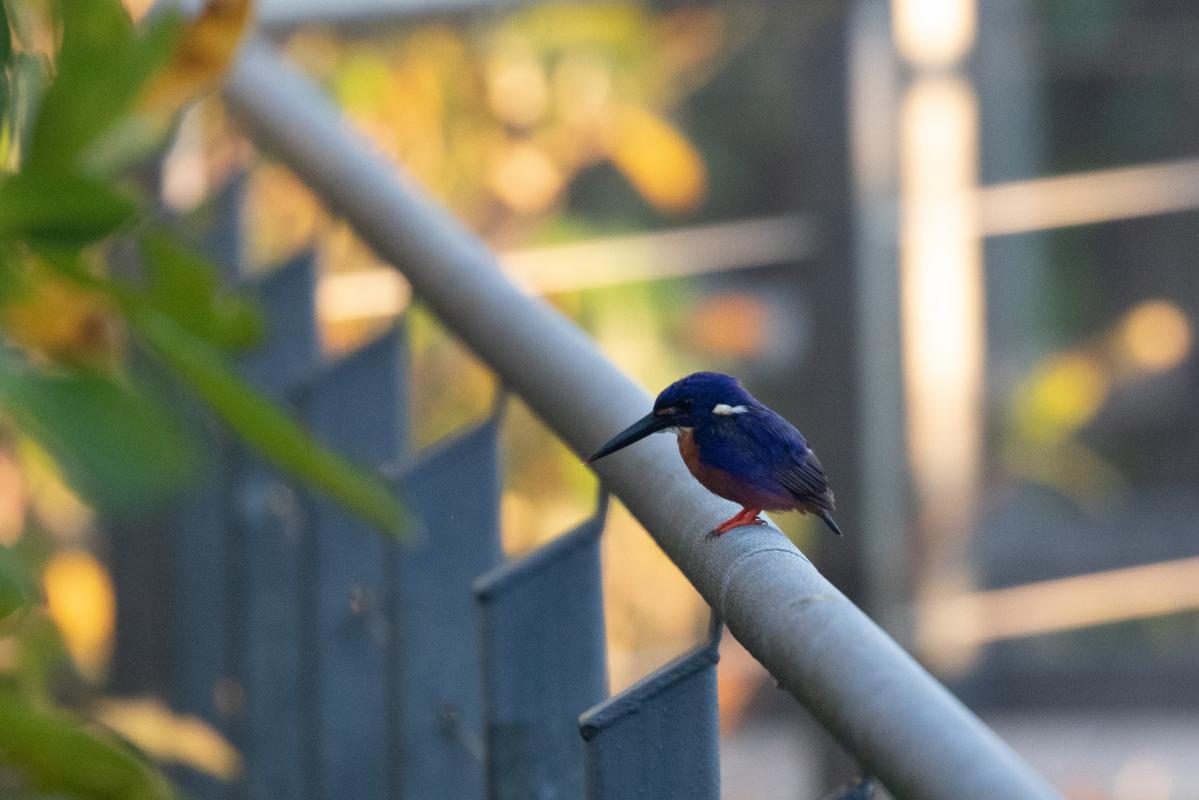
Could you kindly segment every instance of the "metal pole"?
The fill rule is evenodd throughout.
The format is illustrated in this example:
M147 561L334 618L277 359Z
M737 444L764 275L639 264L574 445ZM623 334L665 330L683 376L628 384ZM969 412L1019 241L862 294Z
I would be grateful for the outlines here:
M773 527L744 529L716 540L705 534L731 511L731 505L705 492L685 470L670 437L655 437L599 463L596 469L725 622L732 634L851 752L901 800L1024 800L1059 797L1038 775L827 581L799 551ZM262 44L247 45L226 89L226 98L260 147L290 167L385 258L402 270L423 300L578 453L587 452L650 408L648 394L610 363L583 332L542 302L521 292L503 276L492 253L445 211L424 197L395 165L369 149L316 88Z

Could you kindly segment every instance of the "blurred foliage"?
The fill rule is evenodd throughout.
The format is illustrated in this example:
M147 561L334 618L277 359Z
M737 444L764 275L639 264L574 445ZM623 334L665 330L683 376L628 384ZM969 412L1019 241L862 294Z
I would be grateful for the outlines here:
M240 753L214 729L195 715L176 713L156 698L103 698L89 709L89 715L104 726L122 735L156 760L183 765L220 779L233 780L242 773L243 765Z
M27 563L11 548L0 544L0 625L11 624L20 620L14 619L19 612L23 612L36 598L36 581L30 573ZM4 633L4 628L0 628L0 633Z
M373 31L371 37L346 38L323 28L306 28L290 37L286 49L291 58L326 85L373 146L393 158L468 225L500 249L532 239L559 240L595 231L596 226L640 227L654 219L685 219L701 215L711 196L710 165L687 127L686 102L724 71L758 39L767 21L760 4L746 3L664 9L636 3L542 4L504 14ZM270 165L254 172L250 196L262 198L262 216L251 227L251 254L256 263L276 263L309 242L321 217L313 197L296 189L295 180ZM595 214L571 214L581 185L605 181L603 193L622 206L619 220L601 221ZM752 109L754 119L771 116L786 106L777 99ZM737 170L764 156L757 152L736 153ZM606 191L608 179L619 184L617 192Z
M139 32L116 1L48 6L13 1L5 17L17 20L10 59L61 29L61 48L46 57L45 91L23 108L38 107L32 122L16 120L5 127L28 133L4 141L3 161L15 170L0 182L0 254L4 262L0 314L9 348L3 355L0 397L22 434L34 436L63 466L72 486L89 502L106 511L124 512L134 504L163 499L186 478L188 449L164 404L149 392L126 363L127 342L140 347L210 405L215 412L267 456L316 485L386 530L399 531L400 507L382 484L323 450L294 423L238 380L226 364L226 353L255 341L259 321L246 301L220 291L216 269L149 213L150 201L115 166L135 163L160 147L163 119L215 79L231 56L247 16L247 2L215 2L190 25L166 12ZM19 116L19 104L8 104L8 116ZM129 147L114 146L114 130ZM137 241L137 255L123 244Z
M0 731L0 795L29 797L160 798L175 794L153 766L117 737L56 708L55 698L102 678L114 616L112 588L102 565L83 549L62 549L63 540L91 522L91 508L110 518L164 507L194 475L198 440L170 402L179 390L190 392L259 452L388 532L402 532L402 508L381 480L320 446L288 415L244 384L230 365L229 356L256 342L262 324L250 302L219 287L219 268L195 252L157 212L144 165L163 148L180 109L216 83L236 50L250 13L250 0L212 0L193 21L165 11L137 26L118 0L4 0L0 5L0 468Z
M1001 426L1001 463L1012 477L1050 487L1087 509L1098 510L1126 493L1135 482L1125 453L1120 461L1106 456L1086 441L1085 433L1119 392L1179 367L1190 354L1193 346L1190 322L1185 312L1170 299L1152 298L1136 304L1107 326L1067 349L1052 352L1042 358L1024 378L1013 387Z
M175 425L175 418L165 405L152 395L91 369L43 371L14 359L0 359L0 402L11 424L20 434L35 439L55 460L65 479L80 495L117 514L141 508L148 498L166 497L186 479L191 461L188 444Z
M166 780L128 745L106 731L90 728L79 718L31 703L14 690L0 690L0 729L5 733L0 739L0 761L19 766L30 788L45 792L46 796L94 798L108 800L156 800L174 797L175 792Z

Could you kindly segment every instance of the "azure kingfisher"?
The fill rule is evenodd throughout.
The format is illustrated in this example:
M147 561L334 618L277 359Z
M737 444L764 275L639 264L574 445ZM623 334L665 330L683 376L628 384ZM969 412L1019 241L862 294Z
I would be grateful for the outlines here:
M712 493L742 505L741 511L715 528L711 533L718 536L738 526L766 523L758 516L761 511L797 511L819 515L835 534L842 535L830 512L834 509L834 495L828 485L826 471L799 431L782 417L753 397L735 378L721 373L697 372L674 382L659 394L651 412L612 438L584 462L588 464L626 447L655 432L672 429L677 433L680 454L692 475Z

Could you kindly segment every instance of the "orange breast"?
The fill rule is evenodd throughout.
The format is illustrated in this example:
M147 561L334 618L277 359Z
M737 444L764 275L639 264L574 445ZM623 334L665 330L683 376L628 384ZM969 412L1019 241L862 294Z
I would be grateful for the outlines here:
M745 491L745 487L726 471L708 466L700 460L699 447L690 429L681 429L678 436L678 444L681 456L689 470L699 483L711 492L721 497L747 505L752 502Z
M738 478L725 470L704 464L700 459L699 448L691 429L681 429L678 436L678 447L685 464L697 481L712 493L747 507L769 510L784 510L796 507L795 500L789 494L766 491Z
M698 478L703 469L699 456L699 449L694 437L693 430L688 428L684 428L679 430L678 439L678 446L681 455L690 472Z

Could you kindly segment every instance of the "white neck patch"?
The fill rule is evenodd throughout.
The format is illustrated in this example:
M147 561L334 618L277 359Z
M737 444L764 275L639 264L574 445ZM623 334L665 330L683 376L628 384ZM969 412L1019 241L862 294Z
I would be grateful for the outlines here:
M748 412L748 407L744 405L731 406L726 404L718 404L712 409L712 413L719 415L729 415L740 414Z

